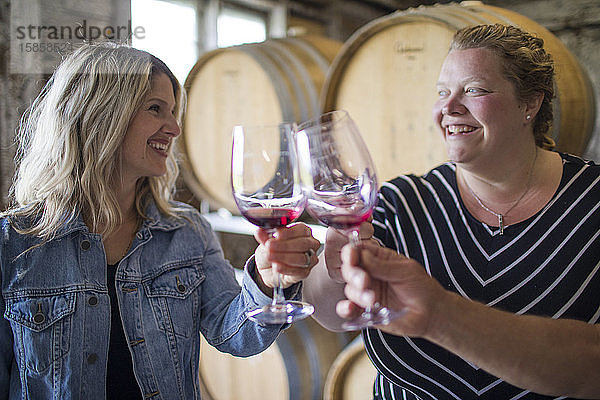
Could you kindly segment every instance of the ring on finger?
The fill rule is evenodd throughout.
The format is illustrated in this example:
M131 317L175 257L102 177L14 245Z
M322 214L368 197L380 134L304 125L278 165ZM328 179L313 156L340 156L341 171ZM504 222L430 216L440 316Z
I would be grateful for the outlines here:
M303 267L308 268L310 265L312 261L312 258L316 252L311 248L304 252L305 258L306 256L306 261Z

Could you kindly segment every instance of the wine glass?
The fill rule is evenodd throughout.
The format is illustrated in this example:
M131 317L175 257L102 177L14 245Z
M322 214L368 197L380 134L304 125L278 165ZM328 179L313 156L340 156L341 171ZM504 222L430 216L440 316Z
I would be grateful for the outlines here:
M359 225L370 218L376 202L378 189L375 169L367 148L354 122L346 111L338 110L320 115L316 120L303 123L298 127L296 139L302 184L308 198L306 210L323 224L337 229L346 234L352 246L360 246ZM387 324L393 317L393 311L375 304L364 311L357 319L347 321L342 325L346 329L354 330L381 324Z
M300 216L306 204L306 199L299 181L297 159L293 137L296 125L292 123L280 123L282 124L260 126L248 125L239 125L234 127L233 132L231 179L232 189L235 202L241 213L248 221L267 230L272 237L278 227L283 227L292 222ZM291 323L311 315L314 311L314 307L308 303L285 300L280 274L275 271L275 277L278 283L274 291L272 304L252 310L247 313L248 318L261 324L274 324Z

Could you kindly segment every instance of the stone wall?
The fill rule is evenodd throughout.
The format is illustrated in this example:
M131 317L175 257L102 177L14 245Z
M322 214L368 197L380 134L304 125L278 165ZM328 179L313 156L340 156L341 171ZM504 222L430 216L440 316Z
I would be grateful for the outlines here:
M10 34L9 30L10 12L10 5L8 0L0 0L0 195L0 206L5 207L6 199L12 180L14 169L14 155L15 149L13 143L14 135L19 119L31 100L40 89L44 81L42 74L16 74L10 73Z

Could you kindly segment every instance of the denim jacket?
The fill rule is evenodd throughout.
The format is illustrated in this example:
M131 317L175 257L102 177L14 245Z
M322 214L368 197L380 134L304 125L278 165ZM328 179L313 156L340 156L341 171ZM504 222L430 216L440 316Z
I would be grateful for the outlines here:
M200 399L199 374L200 332L218 350L240 356L250 356L267 348L276 338L282 326L263 327L248 320L244 312L258 306L269 304L270 299L261 292L251 277L255 268L252 258L246 265L242 287L238 285L233 268L224 258L218 242L208 222L189 206L184 213L189 220L163 217L152 203L147 211L148 215L135 237L130 250L117 266L116 284L120 315L132 357L136 379L146 399ZM110 330L110 306L106 278L106 259L100 235L90 232L81 219L68 223L52 240L21 255L26 250L40 242L38 238L17 233L4 218L0 223L0 261L1 265L0 332L0 399L73 399L92 400L105 398L105 382ZM299 298L300 283L286 290L286 296Z

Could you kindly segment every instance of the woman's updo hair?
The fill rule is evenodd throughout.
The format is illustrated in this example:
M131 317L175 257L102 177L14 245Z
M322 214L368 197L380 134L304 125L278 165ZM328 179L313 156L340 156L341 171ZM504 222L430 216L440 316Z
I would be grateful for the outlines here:
M543 93L543 101L533 123L533 132L536 145L543 148L552 149L555 144L548 134L552 124L553 118L552 100L554 96L554 63L551 56L544 48L544 43L542 39L513 26L495 24L491 25L484 25L470 26L457 31L450 45L450 50L461 50L475 48L483 48L491 50L504 60L503 67L505 77L513 83L520 101L526 102L538 93Z

